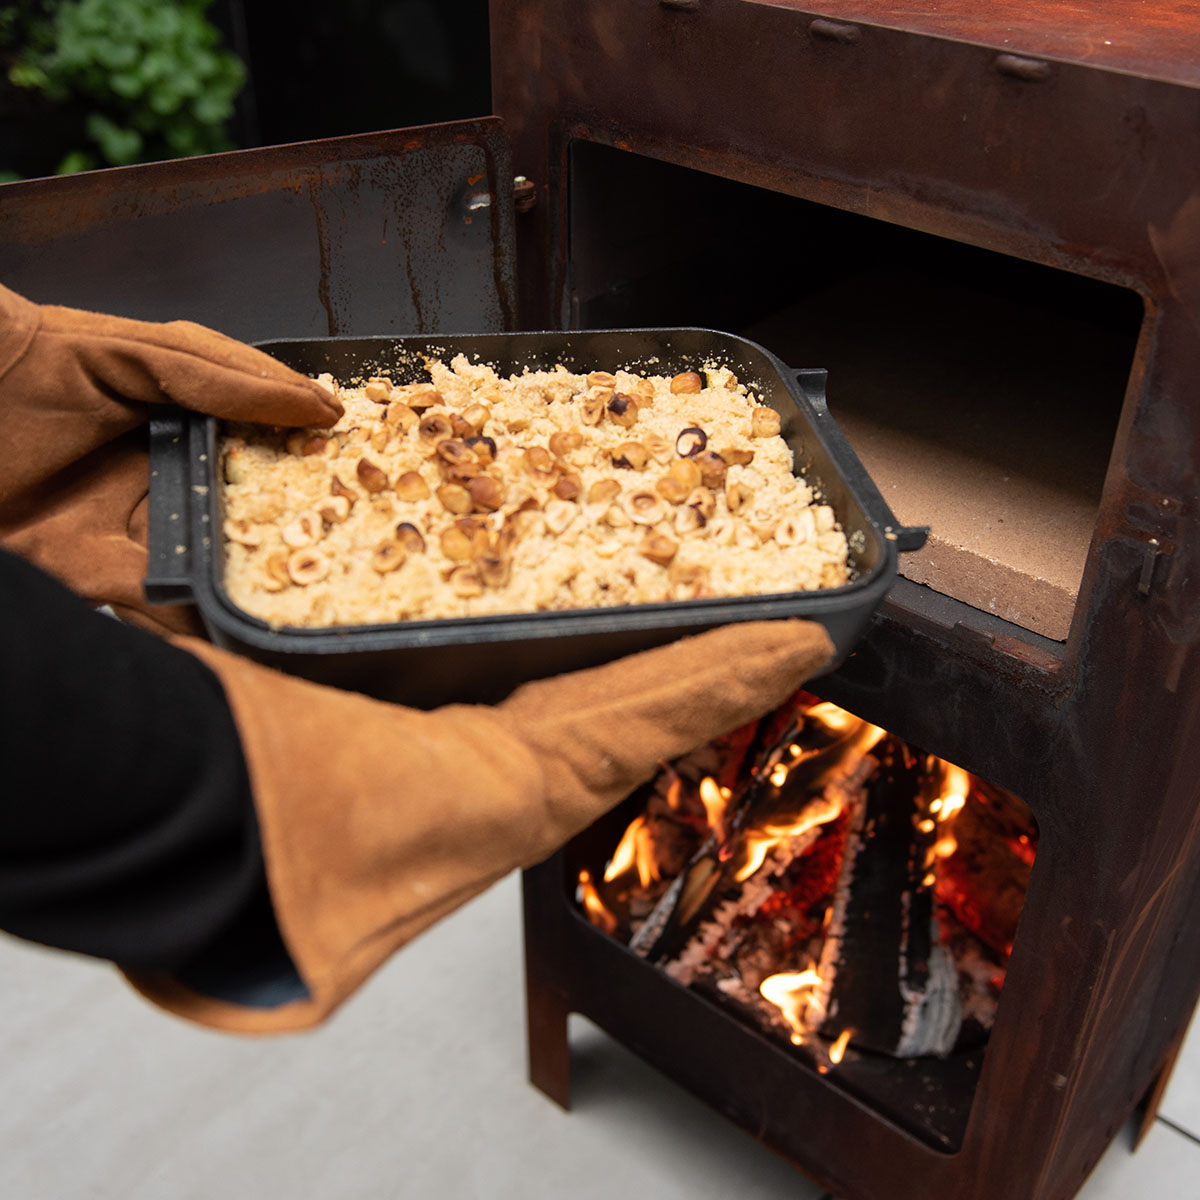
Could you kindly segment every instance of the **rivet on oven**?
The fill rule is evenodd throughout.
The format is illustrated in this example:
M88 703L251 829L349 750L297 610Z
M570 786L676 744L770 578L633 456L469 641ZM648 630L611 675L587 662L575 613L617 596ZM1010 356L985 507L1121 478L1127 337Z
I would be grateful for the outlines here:
M523 175L517 175L513 181L514 206L517 213L527 213L536 207L538 197L536 184Z

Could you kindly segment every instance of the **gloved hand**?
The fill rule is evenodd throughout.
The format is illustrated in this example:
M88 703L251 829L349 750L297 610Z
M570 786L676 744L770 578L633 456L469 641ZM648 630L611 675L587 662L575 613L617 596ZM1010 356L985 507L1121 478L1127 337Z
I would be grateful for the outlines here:
M430 712L405 709L291 678L188 638L179 641L218 673L237 723L255 800L272 904L285 943L311 998L272 1009L242 1008L195 994L164 974L129 976L154 1002L200 1023L247 1033L300 1029L321 1021L399 946L512 870L542 860L649 778L659 765L776 707L829 662L833 649L822 627L796 620L728 626L592 669L525 685L497 707L454 705Z
M0 286L0 542L57 577L93 604L110 604L121 617L147 628L200 632L192 609L148 607L141 592L147 561L148 448L145 425L151 403L170 402L230 420L301 426L333 424L342 409L323 387L248 346L191 322L149 323L52 306L38 306Z

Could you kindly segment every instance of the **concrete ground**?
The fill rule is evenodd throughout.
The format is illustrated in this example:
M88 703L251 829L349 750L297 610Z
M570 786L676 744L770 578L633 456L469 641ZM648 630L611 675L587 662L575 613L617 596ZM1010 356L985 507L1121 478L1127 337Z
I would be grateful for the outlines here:
M199 1031L152 1009L104 965L0 939L0 1200L325 1200L426 1200L558 1200L691 1200L735 1195L739 1200L820 1200L821 1189L581 1019L572 1024L574 1110L566 1114L525 1082L519 884L514 875L399 954L329 1025L311 1034L251 1041ZM1128 1132L1120 1135L1082 1192L1082 1200L1181 1199L1200 1196L1200 1034L1192 1035L1158 1121L1142 1149L1130 1155Z

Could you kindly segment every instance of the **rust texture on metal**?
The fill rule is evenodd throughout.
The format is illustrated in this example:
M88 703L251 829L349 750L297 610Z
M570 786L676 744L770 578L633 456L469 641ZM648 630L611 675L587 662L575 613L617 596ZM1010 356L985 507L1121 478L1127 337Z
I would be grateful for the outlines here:
M687 15L631 0L587 7L556 0L492 0L495 108L513 137L514 167L542 185L545 201L520 224L522 323L533 328L570 319L570 145L586 140L1135 290L1146 309L1068 643L1057 651L1010 632L984 632L964 605L962 620L925 617L920 599L898 588L853 659L821 686L829 698L1024 797L1039 822L1041 845L1000 1010L958 1152L948 1156L902 1131L823 1077L781 1064L676 988L669 996L577 922L559 858L526 879L531 987L594 1019L841 1195L1051 1200L1070 1198L1154 1080L1200 994L1200 944L1184 934L1200 901L1200 824L1194 794L1200 765L1200 425L1193 399L1200 368L1200 203L1200 15L1186 3L914 4L831 0L816 11L797 3L712 0ZM857 41L814 36L814 20L855 25ZM679 195L678 222L687 221L688 195Z
M515 317L515 266L512 249L512 173L500 123L494 119L369 134L0 186L0 277L31 298L148 319L189 317L251 342L275 337L508 328Z
M896 0L822 0L819 10L823 16L993 47L1033 56L1043 56L1192 85L1200 84L1200 25L1194 0L1047 0L1035 5L1016 0L991 0L985 5L966 0L940 0L935 4ZM749 2L809 12L811 6L803 0L745 0Z

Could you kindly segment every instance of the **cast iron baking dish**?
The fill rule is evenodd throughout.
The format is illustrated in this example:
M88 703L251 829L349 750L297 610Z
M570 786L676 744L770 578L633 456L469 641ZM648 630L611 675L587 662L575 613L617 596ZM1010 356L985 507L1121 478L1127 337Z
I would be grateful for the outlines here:
M150 565L145 594L154 602L194 601L213 643L301 677L426 709L450 701L494 702L525 681L595 664L724 624L741 621L798 617L822 623L844 659L895 578L898 551L919 548L927 531L899 526L824 405L825 370L792 371L761 346L731 334L695 328L272 341L259 347L304 374L330 372L341 381L386 372L398 383L422 380L426 355L448 359L460 353L491 365L502 375L563 365L581 372L622 368L669 375L715 363L729 367L782 417L782 434L794 452L796 467L837 515L851 545L852 582L836 589L573 610L318 629L270 626L233 605L224 589L217 422L177 410L154 420L151 431Z

